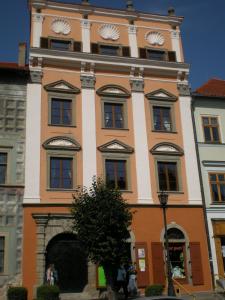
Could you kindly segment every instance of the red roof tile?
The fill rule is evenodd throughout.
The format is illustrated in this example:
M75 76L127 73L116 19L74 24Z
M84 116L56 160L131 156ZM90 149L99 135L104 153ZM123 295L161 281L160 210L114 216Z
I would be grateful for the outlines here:
M195 93L201 95L210 97L214 96L215 97L225 97L225 80L223 80L214 78L212 79L211 79L203 85L197 89L196 89Z
M0 62L0 69L7 69L22 70L28 70L28 66L20 66L16 63L12 62Z

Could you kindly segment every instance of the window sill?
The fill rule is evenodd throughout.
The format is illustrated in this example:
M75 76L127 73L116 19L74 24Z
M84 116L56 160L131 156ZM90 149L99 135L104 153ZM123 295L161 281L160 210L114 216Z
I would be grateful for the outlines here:
M48 126L59 127L70 127L75 128L78 126L74 125L70 125L58 124L50 124L49 122Z
M170 131L156 130L152 130L152 132L161 133L168 133L171 134L169 133L173 134L177 134L177 131Z
M184 194L184 192L182 191L163 191L164 192L170 194ZM162 192L162 191L158 191L160 190L157 191L158 194Z
M109 127L111 128L107 127L103 127L100 129L107 130L122 130L129 131L129 129L127 128L119 128Z
M55 192L67 192L76 191L76 188L67 189L59 188L47 188L46 191Z
M122 194L123 193L133 193L133 191L131 190L120 190Z
M225 205L225 200L224 202L220 201L221 202L217 201L219 202L212 202L211 205L216 205L217 206L221 205Z

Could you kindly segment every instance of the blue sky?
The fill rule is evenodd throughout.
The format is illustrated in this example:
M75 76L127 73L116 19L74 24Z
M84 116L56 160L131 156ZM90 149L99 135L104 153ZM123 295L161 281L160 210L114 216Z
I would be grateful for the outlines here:
M167 14L168 7L173 6L176 11L176 15L184 16L184 21L181 28L185 57L185 61L191 64L190 82L193 89L197 88L210 78L214 77L218 78L225 79L225 0L134 0L134 5L137 10L145 11L149 12ZM29 37L29 15L27 5L27 0L8 0L6 1L1 1L0 20L0 34L2 38L0 49L0 61L17 61L18 43L21 41L28 41ZM108 7L124 8L126 0L89 0L91 4ZM68 0L62 2L80 3L81 0Z

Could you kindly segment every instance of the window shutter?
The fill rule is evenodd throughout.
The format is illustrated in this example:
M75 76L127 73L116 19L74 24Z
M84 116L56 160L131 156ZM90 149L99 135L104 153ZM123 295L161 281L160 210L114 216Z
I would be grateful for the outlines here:
M151 243L152 257L153 276L153 280L154 284L165 284L165 271L163 255L163 248L162 243L158 242L153 242Z
M146 51L146 49L144 48L139 48L139 54L140 58L147 58Z
M168 60L171 62L176 62L176 52L174 51L168 51Z
M75 41L74 44L74 52L81 52L82 44L83 43L79 42Z
M125 57L130 57L130 47L122 47L122 56Z
M94 43L92 43L91 46L91 53L96 54L100 53L99 52L99 48L98 44Z
M191 264L192 268L192 277L193 285L202 285L204 284L204 280L202 267L201 252L200 247L200 243L198 242L191 242L190 245Z
M42 37L41 36L40 43L41 48L48 49L48 38Z
M137 268L137 283L138 287L146 287L148 284L149 286L149 275L148 258L147 243L145 242L137 242L139 243L135 243L135 249Z

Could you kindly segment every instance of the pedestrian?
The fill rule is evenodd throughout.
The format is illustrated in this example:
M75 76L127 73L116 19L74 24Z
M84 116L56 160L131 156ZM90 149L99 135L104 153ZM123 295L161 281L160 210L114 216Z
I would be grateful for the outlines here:
M137 273L135 265L131 264L128 270L129 278L128 287L128 291L130 295L131 296L135 296L137 295L137 291L136 276Z
M127 274L125 269L123 265L120 265L119 269L118 267L117 276L117 291L118 293L120 289L123 288L123 292L124 292L125 299L129 299L128 298L127 281L126 280Z
M58 285L58 271L56 269L54 264L52 264L52 269L54 281L55 286L57 283Z
M48 286L49 285L54 285L54 276L53 271L54 265L52 264L50 264L47 269L46 272L46 277Z

